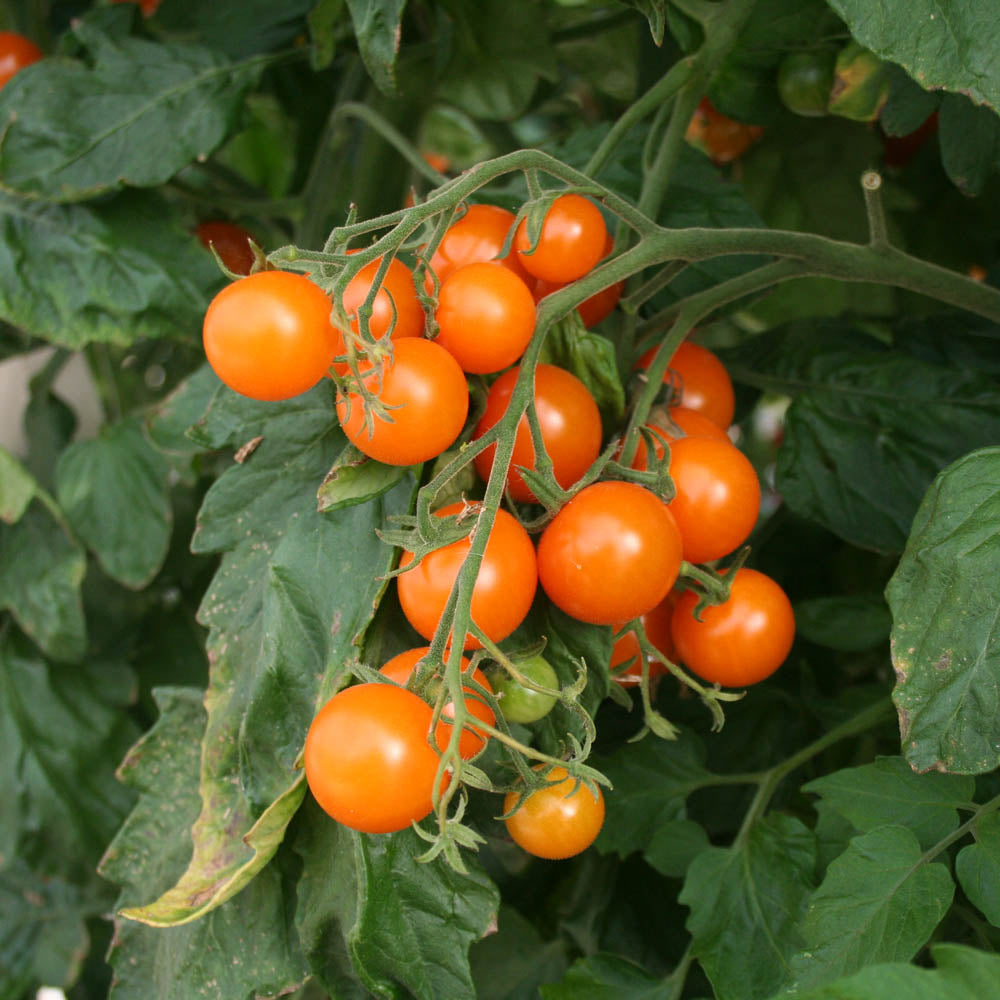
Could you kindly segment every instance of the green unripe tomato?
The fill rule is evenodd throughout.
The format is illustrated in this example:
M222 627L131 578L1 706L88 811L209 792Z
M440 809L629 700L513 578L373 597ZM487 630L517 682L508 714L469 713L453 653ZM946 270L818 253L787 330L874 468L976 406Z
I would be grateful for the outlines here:
M836 57L834 79L828 104L828 112L856 121L869 122L877 119L889 96L889 82L886 65L872 52L852 40Z
M558 700L556 696L533 690L521 684L501 668L488 676L497 696L500 708L507 722L524 724L538 721L549 713ZM559 690L559 680L553 668L540 654L515 662L520 672L529 680L543 687Z
M827 51L803 51L789 54L783 60L779 68L777 84L780 98L789 110L799 115L813 117L827 115L827 106L834 80L834 53Z

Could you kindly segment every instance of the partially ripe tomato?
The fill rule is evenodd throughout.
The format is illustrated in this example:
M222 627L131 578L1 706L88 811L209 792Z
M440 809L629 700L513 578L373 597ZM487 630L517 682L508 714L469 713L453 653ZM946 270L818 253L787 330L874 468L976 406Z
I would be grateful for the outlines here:
M763 134L763 128L737 121L719 112L707 97L703 96L687 128L685 138L690 144L706 153L718 165L729 163L740 158Z
M385 417L372 414L371 425L366 427L364 409L360 395L356 393L341 394L337 402L337 416L349 440L366 455L385 464L402 466L416 464L437 456L453 443L461 431L468 413L469 396L464 374L452 356L436 343L420 338L409 337L396 343L391 357L384 365L363 375L365 385L388 408Z
M344 689L330 699L316 715L306 736L304 760L307 783L318 804L334 819L352 829L368 833L387 833L403 829L430 814L439 756L427 741L432 719L432 708L414 693L390 684L366 683Z
M422 646L405 651L387 661L380 669L380 673L404 687L417 665L429 652L430 646ZM464 759L469 759L477 755L485 746L488 736L482 729L464 728L459 740L459 754ZM466 708L472 716L492 726L495 722L495 714L472 687L464 687ZM435 740L439 749L443 751L447 748L454 725L444 720L454 718L454 702L448 702L443 708L435 733ZM463 657L461 661L461 671L471 677L492 694L492 688L485 674L478 668L470 673L470 662ZM432 695L436 692L442 682L439 674L434 676Z
M561 610L580 620L596 624L612 624L636 618L650 611L668 594L678 575L681 559L681 536L671 512L659 497L638 484L607 480L587 487L574 496L545 528L538 546L539 580L546 594Z
M219 378L234 391L257 400L283 400L299 395L314 386L327 372L336 353L338 337L330 322L331 302L325 292L304 275L275 270L257 272L233 282L222 289L210 303L203 322L203 343L208 361Z
M522 684L499 666L492 676L493 689L497 695L502 713L507 722L525 724L540 720L550 712L558 700L555 694L548 694ZM542 687L557 691L560 686L557 673L542 655L536 655L515 661L517 668L526 679Z
M451 272L441 285L435 318L439 328L435 342L449 351L465 372L483 374L501 371L518 361L530 342L535 328L535 304L530 289L517 275L497 262L477 262L464 265Z
M673 385L678 395L672 404L696 410L725 430L729 428L735 411L735 394L730 376L717 356L707 348L689 341L684 341L676 350L664 375L664 383ZM637 364L647 370L656 352L654 347L643 354Z
M672 616L672 632L680 660L694 673L706 681L728 687L742 687L757 683L769 676L785 661L793 643L795 630L794 615L790 601L780 585L763 573L745 567L737 570L732 582L729 600L721 604L708 607L702 611L700 623L692 614L698 599L694 591L685 591L678 600Z
M677 655L671 632L671 621L677 593L672 590L658 605L641 617L641 621L650 642L669 660L676 663ZM610 666L614 678L623 686L631 686L641 682L642 672L639 641L634 632L628 631L615 641L612 651ZM669 671L658 659L650 659L649 674L651 679ZM621 631L625 622L612 626L615 632Z
M673 429L661 424L646 424L647 429L654 435L654 449L658 458L662 459L665 453L665 446L682 437L706 437L730 443L728 435L722 428L697 411L685 407L675 406L668 409L669 420L674 425ZM645 439L640 436L631 467L645 472L648 468L648 453Z
M499 642L513 632L526 616L534 598L538 576L535 549L526 531L516 519L504 510L498 510L473 590L471 602L471 619L492 641ZM397 577L398 596L405 615L416 631L429 640L433 637L458 574L471 546L470 538L464 538L429 553L414 568ZM459 513L465 506L460 501L434 512L441 517ZM413 562L413 553L405 550L400 561L401 569ZM481 644L471 636L466 636L464 649L479 648Z
M248 275L252 269L255 259L250 243L253 237L246 229L236 224L220 220L201 222L196 228L195 233L202 244L207 248L214 248L227 269L235 274Z
M581 195L567 194L556 198L546 214L536 246L532 249L527 233L526 220L520 223L515 234L514 246L523 267L535 277L562 284L575 280L592 270L603 255L608 235L603 216L595 204Z
M469 205L464 215L450 226L443 236L430 261L430 267L441 283L457 268L474 262L497 261L528 283L529 277L513 250L505 257L498 258L505 244L510 228L516 219L513 213L497 206L482 204ZM428 278L428 292L433 291L433 282Z
M535 791L526 797L518 811L505 820L506 827L514 842L531 855L547 859L564 859L579 854L593 843L600 831L605 817L605 808L603 796L599 788L594 792L572 778L564 767L554 766L547 777L556 783ZM504 813L509 812L517 802L518 794L512 790L504 799Z
M582 476L599 455L602 435L601 417L596 402L582 381L570 372L553 365L538 364L535 371L534 399L546 451L553 462L553 473L560 486L567 489ZM518 423L512 460L507 479L507 486L513 499L523 502L532 502L536 499L516 467L535 469L535 454L526 413ZM485 410L474 432L474 439L479 438L498 422L507 411L520 369L515 368L503 373L492 385L488 394ZM485 449L474 458L475 470L484 481L488 480L496 450L495 444Z
M669 505L682 538L684 559L692 563L707 562L729 554L746 540L756 523L760 508L761 492L756 472L749 459L732 444L707 438L682 438L672 443L669 471L677 493Z
M0 87L4 86L17 72L29 65L42 59L44 54L40 48L28 38L16 32L0 32Z

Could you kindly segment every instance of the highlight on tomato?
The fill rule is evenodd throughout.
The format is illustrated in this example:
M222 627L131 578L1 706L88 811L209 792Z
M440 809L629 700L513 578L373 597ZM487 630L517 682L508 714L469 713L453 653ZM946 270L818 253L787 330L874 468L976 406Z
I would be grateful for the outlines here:
M553 475L561 487L568 488L577 482L599 455L602 436L601 417L595 400L583 382L570 372L553 365L538 364L535 371L534 401L545 449L553 464ZM536 456L526 413L518 422L512 459L506 482L510 495L519 502L533 502L537 500L517 468L535 469ZM475 441L501 420L508 408L520 370L515 367L499 376L490 388L484 412L472 434ZM491 445L475 456L474 463L478 475L486 482L489 478L497 446Z
M15 32L3 31L0 35L0 88L9 82L19 71L43 58L44 53L35 43L25 36Z
M408 337L395 344L391 356L377 367L368 365L362 377L365 386L385 408L385 415L372 413L367 423L361 394L353 391L340 394L335 407L345 435L364 454L385 464L401 466L416 464L438 456L452 444L461 432L468 413L469 395L464 373L450 353L436 343L420 338Z
M330 321L331 303L328 295L305 275L268 269L245 277L225 286L210 303L203 322L203 343L208 361L218 377L234 391L253 399L275 401L294 397L313 387L328 371L336 353L339 338Z
M681 406L697 411L725 430L731 425L735 410L735 394L730 376L719 358L711 350L693 342L685 340L676 349L662 380L674 389L677 398L671 400L671 405ZM638 359L637 367L648 369L656 353L657 348L651 348Z
M505 818L505 825L512 839L527 853L540 858L556 860L568 858L579 854L592 844L600 832L605 816L604 798L600 788L590 789L570 776L566 768L554 765L547 775L554 783L530 793L517 810ZM511 791L505 796L504 813L510 813L517 803L519 796L517 791ZM537 765L534 770L539 770L544 765Z
M471 598L471 619L493 642L499 642L512 633L525 618L533 602L538 580L538 569L534 545L524 528L511 514L501 509L497 513L485 550ZM433 638L462 565L471 547L471 540L466 537L431 552L412 568L397 577L397 592L404 615L417 632L429 641ZM467 506L460 501L435 511L436 516L444 517L462 512ZM404 551L399 564L401 569L410 565L415 557L412 551ZM471 635L466 635L464 649L480 649L481 643Z
M668 594L678 576L682 555L681 535L670 509L657 495L634 483L608 481L592 484L575 495L546 526L538 545L539 581L550 600L570 616L594 624L613 624L642 616L653 609Z
M671 631L673 610L678 596L675 590L671 590L665 598L650 611L640 617L649 642L671 662L676 662L678 658ZM628 630L616 640L613 647L609 665L613 678L621 685L627 687L640 683L642 678L641 647L634 631ZM669 672L668 668L658 659L650 658L648 671L650 680ZM611 626L616 633L621 632L627 622Z
M603 256L608 237L607 228L602 213L592 201L578 194L565 194L556 198L545 215L537 242L533 248L527 236L526 220L522 220L515 233L514 248L524 269L537 278L561 284L573 281L589 272Z
M441 285L435 317L439 329L434 341L449 351L467 373L485 374L500 371L517 362L531 341L536 321L535 303L530 290L521 278L497 261L467 263L452 271Z
M400 653L388 660L380 669L380 673L396 683L405 687L414 671L430 650L430 646L421 646ZM479 754L486 744L489 736L484 730L466 725L463 729L459 739L459 754L464 759L470 759ZM495 715L490 707L472 687L463 687L465 707L473 717L491 726L495 723ZM446 720L454 719L455 711L454 702L448 702L442 709L435 731L435 743L442 752L446 749L452 736L453 723ZM461 660L461 673L466 674L489 692L494 693L489 681L481 669L470 670L471 664L464 656ZM429 698L433 701L443 682L441 672L435 672L428 691Z
M224 265L230 272L240 275L249 275L255 262L255 255L251 246L252 234L242 226L222 220L210 220L200 223L195 230L195 234L206 249L214 249Z
M496 261L511 271L527 283L533 281L512 249L506 256L500 257L515 219L514 214L500 207L487 204L472 204L466 208L464 214L447 229L432 256L428 266L442 284L454 270L469 263ZM433 280L428 277L427 288L429 294L433 289Z
M320 709L309 728L304 749L305 774L309 788L320 806L335 820L352 829L368 833L386 833L401 830L426 817L432 811L432 794L440 757L427 741L432 719L432 708L414 693L392 684L364 683L339 691Z
M703 609L700 622L693 614L699 596L692 591L686 591L679 597L671 619L671 630L679 657L685 666L704 680L727 687L743 687L758 683L773 674L785 661L793 644L795 632L794 612L787 596L778 583L764 573L742 566L733 577L729 598L724 603Z

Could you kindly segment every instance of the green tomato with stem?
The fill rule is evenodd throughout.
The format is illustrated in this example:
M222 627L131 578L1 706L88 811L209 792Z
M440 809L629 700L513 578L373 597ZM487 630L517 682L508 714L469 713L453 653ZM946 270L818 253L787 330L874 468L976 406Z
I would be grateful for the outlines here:
M829 51L802 51L791 53L784 58L779 66L777 82L779 95L784 105L795 114L810 117L824 116L828 113L827 107L834 80L834 54Z
M522 684L500 667L495 672L491 672L489 679L497 696L500 708L507 722L525 724L538 721L550 712L558 700L556 695L535 690ZM525 678L537 685L553 690L559 690L559 680L553 668L543 656L537 654L514 662L518 669Z

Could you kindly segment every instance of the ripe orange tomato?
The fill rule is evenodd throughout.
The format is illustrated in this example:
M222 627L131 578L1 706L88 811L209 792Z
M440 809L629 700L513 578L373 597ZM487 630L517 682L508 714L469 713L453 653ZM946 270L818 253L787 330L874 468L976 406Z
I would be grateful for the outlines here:
M15 32L0 32L0 87L4 86L17 72L29 65L42 59L44 54L40 48L28 38Z
M741 687L757 683L769 676L785 661L793 644L795 629L793 608L783 589L771 578L755 570L743 567L737 570L732 582L730 596L726 602L704 609L699 623L692 614L698 597L693 591L685 591L678 600L671 621L672 632L680 659L694 673L706 681L728 687Z
M471 601L471 618L493 642L498 642L514 631L528 613L536 591L538 576L535 549L526 531L516 519L504 510L498 510L473 590ZM430 553L412 569L397 577L397 591L404 614L416 631L429 640L433 637L453 586L471 545L469 538L463 538ZM465 506L459 501L435 512L438 517L459 513ZM481 643L470 635L465 638L464 649L480 648ZM404 551L399 567L407 567L413 560L413 552Z
M581 195L567 194L556 198L546 214L536 247L532 250L527 234L525 220L520 223L514 237L514 247L523 267L534 277L561 284L570 283L593 269L603 255L608 235L603 216L595 204Z
M528 286L514 273L497 262L474 262L454 269L441 285L435 318L439 328L435 342L449 351L465 372L483 374L503 370L518 361L531 340L535 327L535 304Z
M535 371L534 399L546 451L551 459L556 480L564 488L568 488L582 476L599 455L602 435L601 417L596 402L584 383L570 372L553 365L539 364ZM512 460L507 479L507 487L514 500L531 503L536 499L516 467L535 469L535 454L526 413L518 423ZM501 419L507 410L520 369L515 368L503 373L492 385L488 394L484 413L474 431L474 439L481 436ZM484 481L488 480L496 450L495 444L483 450L474 459L475 470Z
M577 311L586 327L590 329L596 326L611 314L620 300L625 286L625 281L621 280L592 295L577 307ZM566 285L537 279L532 292L537 302ZM604 257L608 256L613 249L613 241L609 233L606 241Z
M669 508L654 493L634 483L605 481L584 488L566 504L544 530L538 546L539 580L546 594L561 610L580 620L596 624L612 624L636 618L652 610L668 594L678 575L681 559L681 536Z
M245 277L225 286L210 303L203 322L203 344L210 365L221 380L236 392L254 399L270 401L288 399L308 390L326 374L336 353L338 337L330 322L331 303L325 292L304 275L270 269Z
M514 252L510 252L506 257L498 258L515 217L511 212L497 206L482 204L469 205L464 215L449 227L432 256L429 267L443 283L454 269L470 263L496 260L527 283L531 279ZM433 291L433 281L428 279L428 292Z
M422 646L402 652L388 661L380 668L380 672L398 684L405 686L417 665L429 652L430 646ZM465 727L461 733L459 745L460 756L464 759L469 759L477 755L485 746L488 736L482 729ZM465 706L472 716L492 726L496 722L494 713L472 688L465 687ZM436 744L441 751L445 750L451 737L452 724L444 719L454 719L454 702L448 702L443 708L435 733ZM463 657L461 661L461 671L468 674L479 684L492 694L492 688L485 674L478 668L469 673L470 662ZM441 685L440 675L435 675L431 685Z
M641 618L648 640L668 659L676 663L677 655L671 632L671 622L676 596L672 590L659 604ZM642 674L639 642L634 632L630 631L622 635L614 644L609 666L616 681L623 686L630 686L640 683ZM669 671L659 660L650 659L649 674L651 679ZM621 631L625 622L612 625L615 632Z
M718 165L729 163L741 157L764 133L760 126L748 125L730 118L715 109L707 97L703 96L687 128L686 139L690 144L703 151Z
M319 804L330 816L347 827L367 833L385 833L404 829L430 813L439 757L427 741L432 719L432 708L412 692L390 684L366 683L340 690L319 710L310 727L305 741L304 762L308 786Z
M666 426L650 423L645 426L654 434L654 449L658 457L662 459L665 452L664 444L670 444L682 437L706 437L731 443L727 433L715 423L696 411L685 407L675 406L668 409L669 419L681 433L676 433ZM645 439L640 437L634 458L631 464L632 468L644 471L648 469L648 453Z
M669 471L677 493L669 505L682 538L684 559L692 563L708 562L730 553L746 540L756 523L760 508L761 492L754 466L732 443L703 438L682 438L672 443Z
M392 356L384 365L363 375L365 385L388 408L385 418L372 413L371 427L366 427L364 410L360 395L354 392L339 395L336 409L342 428L350 441L367 456L390 465L413 465L437 456L453 443L461 431L468 413L469 396L464 374L450 353L435 343L421 338L408 337L395 344Z
M604 823L605 809L603 795L599 788L594 793L571 777L565 767L554 766L547 776L556 783L533 792L525 798L517 812L506 818L505 825L512 839L529 854L546 859L565 859L580 853L592 844ZM504 813L509 812L517 802L517 792L512 791L504 799Z
M725 430L729 428L735 411L735 397L732 382L727 371L716 355L708 349L689 341L684 341L677 349L664 376L663 383L672 384L680 396L671 403L697 411ZM643 353L638 362L639 367L648 368L656 352L655 348Z
M232 223L220 220L201 222L196 228L195 232L201 243L208 249L214 247L226 268L235 274L249 275L255 261L254 254L250 244L253 237L245 228Z

